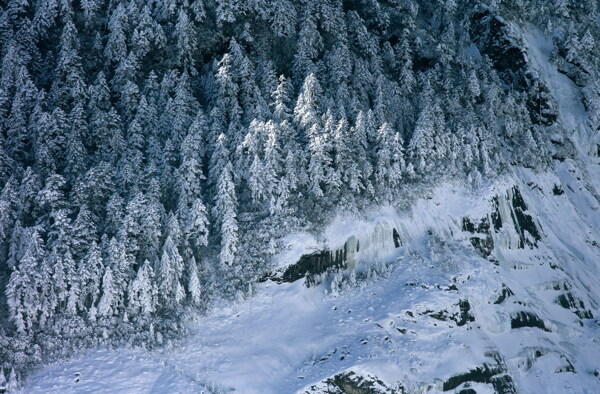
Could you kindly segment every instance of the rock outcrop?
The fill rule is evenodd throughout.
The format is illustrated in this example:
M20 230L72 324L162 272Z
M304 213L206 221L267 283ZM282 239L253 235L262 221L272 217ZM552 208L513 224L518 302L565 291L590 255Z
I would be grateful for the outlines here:
M470 34L481 53L488 57L504 83L508 89L514 89L526 93L528 98L527 104L532 122L539 125L552 125L557 121L558 117L557 105L545 83L533 68L528 58L526 50L517 33L506 20L495 14L489 7L481 5L475 9L471 17Z

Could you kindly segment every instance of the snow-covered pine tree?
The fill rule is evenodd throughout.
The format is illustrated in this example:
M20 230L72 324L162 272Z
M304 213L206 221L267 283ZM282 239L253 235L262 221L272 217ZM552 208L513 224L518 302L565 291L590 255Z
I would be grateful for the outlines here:
M102 280L102 294L99 301L97 310L99 316L104 317L110 317L117 313L117 292L115 286L112 270L109 265L107 266L104 274Z
M217 140L217 145L214 150L211 171L216 174L216 179L214 203L212 211L220 238L221 250L219 254L219 262L222 268L227 270L232 268L236 270L239 268L235 265L238 245L237 200L233 178L233 171L231 163L228 159L225 145L226 141L225 135L221 135Z
M105 269L104 263L99 245L95 241L89 246L86 256L79 262L78 273L81 285L78 309L82 311L87 311L89 315L91 308L96 309L96 304L100 296L101 284L102 279Z
M153 269L148 260L145 260L139 269L134 280L130 284L128 297L130 301L130 307L134 313L140 313L146 315L153 313L156 309L157 297L157 292Z
M185 296L184 288L181 282L184 266L184 262L171 236L168 236L165 241L162 250L161 256L155 271L157 276L159 296L162 301L162 305L169 306L175 305L181 302Z
M433 155L435 130L435 117L433 105L431 101L431 87L427 84L424 89L424 92L421 100L422 104L422 108L419 114L414 131L410 139L408 147L408 155L415 169L418 173L423 174L427 172L431 165L430 161Z
M379 137L377 146L376 157L376 162L375 183L380 195L387 202L391 202L393 196L397 195L399 186L400 186L405 163L403 151L403 142L398 132L393 131L389 124L385 123L379 128L378 135Z
M19 384L18 378L14 368L11 368L11 371L8 380L6 384L6 388L7 392L11 392L16 390L18 388Z
M192 255L187 261L186 265L187 275L187 291L189 295L189 298L193 306L202 306L202 291L199 277L198 272L197 264L195 259Z
M323 38L318 30L314 10L314 2L305 2L300 24L301 29L298 35L299 39L296 52L294 56L293 67L294 75L298 78L302 78L315 72L315 62L322 50L323 46Z

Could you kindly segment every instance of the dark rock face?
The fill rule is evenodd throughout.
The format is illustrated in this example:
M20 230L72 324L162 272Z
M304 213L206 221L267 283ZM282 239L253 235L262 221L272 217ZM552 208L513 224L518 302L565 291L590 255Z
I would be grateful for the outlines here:
M297 263L290 265L283 271L277 271L266 274L260 281L272 280L278 283L291 282L304 278L308 279L308 283L312 283L311 280L317 275L327 272L328 270L343 269L347 269L347 257L350 252L358 252L359 248L358 240L354 243L349 240L345 243L344 247L333 251L329 250L324 250L301 256ZM351 251L351 248L355 249Z
M553 190L553 194L557 196L564 194L564 191L560 185L554 185Z
M593 315L591 311L586 309L583 301L579 299L575 298L571 292L567 292L558 296L555 302L563 307L563 308L571 310L574 313L581 319L592 319Z
M550 331L545 325L544 321L537 316L537 314L530 312L521 311L511 316L511 328L514 329L518 328L527 327L538 328L544 331Z
M471 243L475 249L479 251L481 255L485 258L489 257L494 248L494 244L490 229L490 223L488 217L482 218L479 224L473 223L469 218L465 217L463 220L463 231L478 235L470 238Z
M489 216L482 218L479 222L467 217L463 218L463 223L462 230L475 235L469 239L474 248L485 258L495 263L497 262L491 256L494 249L494 239L492 235L492 229L496 234L500 233L503 227L512 225L519 236L518 245L518 249L523 249L527 246L532 248L537 247L537 243L542 239L541 233L532 216L527 213L528 208L520 192L519 188L516 186L509 191L505 197L509 206L504 208L505 216L503 219L501 212L501 204L505 203L497 196L492 199L492 210ZM505 217L508 210L510 213L510 218Z
M448 391L454 389L465 383L472 382L491 384L496 393L517 393L512 378L506 374L506 368L503 363L501 357L496 353L492 353L487 355L495 359L495 363L485 363L481 366L479 366L464 373L452 376L443 383L442 391Z
M515 225L515 229L520 236L519 243L519 248L525 248L526 245L532 247L537 246L537 242L541 240L541 235L534 221L532 216L527 213L528 208L520 192L519 188L515 186L507 196L510 200L511 208L511 217ZM502 216L501 218L498 196L493 199L494 205L494 211L490 214L494 228L497 233L503 227Z
M517 392L512 379L509 374L498 376L493 377L490 381L495 392L499 394L516 394Z
M548 353L546 349L538 347L533 347L535 348L530 349L526 358L525 358L523 366L524 366L526 370L529 370L533 365L536 360L545 355Z
M443 321L453 321L459 326L463 326L470 322L475 321L475 317L470 313L471 308L470 304L468 300L460 300L458 304L454 304L460 308L458 312L451 314L446 310L438 311L440 312L430 313L431 311L426 312L430 316L438 320Z
M513 35L507 22L502 18L493 14L489 8L484 6L477 7L471 18L470 33L479 49L483 53L489 57L495 68L503 78L504 82L509 85L524 90L528 88L529 82L525 74L528 69L528 65L527 56L525 51Z
M462 326L468 323L468 322L472 322L476 320L474 317L470 312L471 307L468 300L460 300L458 305L460 310L460 311L459 315L455 317L458 326Z
M492 201L493 203L494 208L490 216L492 221L493 226L497 233L503 226L502 220L499 209L499 202L498 197L494 197Z
M537 246L537 242L541 240L541 235L537 228L531 215L526 213L527 209L528 209L518 188L514 186L512 195L513 219L516 225L516 229L520 236L520 248L524 248L526 244L529 246L533 247ZM525 236L526 231L532 238Z
M297 263L288 267L283 274L283 282L293 282L299 279L326 272L328 269L337 268L346 268L347 244L344 248L333 251L326 250L307 255L303 255Z
M394 244L396 248L400 247L402 244L398 231L394 228L393 231L393 238Z
M499 297L494 302L494 304L500 304L506 300L508 298L515 295L513 291L505 285L503 285L502 289L501 289Z
M577 373L576 372L575 368L571 362L565 355L561 355L561 359L565 362L565 364L557 369L554 373L566 373L568 372L573 373Z
M499 73L504 83L510 88L519 90L528 94L527 106L533 123L541 125L550 125L555 123L558 117L557 107L547 87L530 65L527 57L527 53L507 22L498 15L494 15L491 9L485 6L478 6L471 17L470 33L481 53L487 55L491 61L493 66Z
M353 265L348 266L348 261L351 253L355 253L360 251L360 242L351 236L344 245L344 247L336 250L324 250L301 256L297 263L289 266L282 272L281 271L268 273L260 281L272 280L279 283L288 282L292 282L304 278L308 279L307 284L313 283L313 278L318 275L326 272L330 270L335 270L353 268ZM399 233L396 228L392 228L392 238L395 248L402 246L402 241Z
M366 375L358 374L352 371L347 371L324 380L318 385L311 386L305 393L340 394L400 394L405 393L404 387L400 386L395 388L390 386L376 377L371 375Z

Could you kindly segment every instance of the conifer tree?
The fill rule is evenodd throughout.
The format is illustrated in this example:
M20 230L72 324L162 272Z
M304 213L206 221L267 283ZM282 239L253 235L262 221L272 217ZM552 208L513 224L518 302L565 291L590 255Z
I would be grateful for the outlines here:
M158 288L160 297L166 305L171 305L180 303L185 296L184 289L181 280L183 274L184 262L171 236L168 236L164 243L161 256L156 271L158 278Z
M385 200L390 201L400 185L404 168L403 142L399 134L393 131L389 124L385 123L380 127L378 134L379 138L376 156L376 162L375 183L379 189L379 193Z
M294 59L294 74L299 78L304 78L305 76L315 72L315 62L322 50L323 46L323 40L318 30L313 7L313 3L310 2L305 4L303 15L301 19L301 29L299 33L299 39Z
M131 283L129 290L130 307L137 313L148 315L154 312L156 307L156 300L157 294L154 281L154 272L148 260L145 260L141 267L139 269L135 278Z
M270 22L269 24L275 35L282 37L290 37L295 33L297 18L297 10L292 1L286 0L270 0L268 7L273 10L270 16Z
M357 116L355 125L350 130L353 155L353 160L355 160L358 167L362 184L365 190L372 194L374 190L372 185L371 178L373 171L371 150L368 148L375 146L376 140L376 131L375 131L372 117L360 110Z
M10 373L6 387L7 392L11 392L16 390L17 389L19 384L17 376L14 368L11 368L11 373Z
M141 11L141 15L132 35L132 40L133 50L138 58L142 59L151 53L157 53L165 47L166 43L166 38L162 26L156 22L152 16L150 7L146 4Z
M233 182L233 172L231 163L228 159L227 151L225 145L226 136L222 135L218 138L213 154L211 172L215 174L215 191L214 204L212 211L219 234L221 249L219 256L219 263L224 268L234 267L238 246L237 199L235 191L235 186Z
M196 306L200 306L202 302L202 294L200 282L198 274L197 264L195 259L192 255L187 261L187 276L188 280L187 285L187 289L191 303Z
M69 18L63 29L60 41L60 50L56 67L53 85L51 91L51 96L55 103L68 110L73 103L81 103L85 100L87 91L79 51L78 33L74 24Z
M95 308L96 303L100 297L101 283L105 268L100 248L96 242L93 242L90 246L86 255L79 264L78 273L81 283L80 295L78 308L89 312L93 308Z
M436 132L434 114L429 99L425 95L423 108L419 114L414 131L408 145L408 154L417 172L423 174L428 170L431 164L427 161L432 157L434 145L434 136Z
M124 3L119 3L112 13L108 21L108 26L109 34L106 46L104 50L104 55L110 62L117 63L126 57L128 52L127 43L126 32L129 23Z
M45 296L39 291L43 289L43 281L48 281L50 278L44 276L44 272L39 268L42 261L44 250L44 245L42 240L36 230L27 233L25 238L21 241L25 243L25 250L24 254L11 274L6 289L7 302L9 309L10 317L16 326L17 330L20 334L31 333L33 326L37 321L39 310L45 315L47 312L42 309L45 303L43 297Z
M98 306L98 314L103 317L108 317L112 316L118 311L116 306L117 302L116 298L117 294L113 277L112 269L107 265L102 280L102 294Z

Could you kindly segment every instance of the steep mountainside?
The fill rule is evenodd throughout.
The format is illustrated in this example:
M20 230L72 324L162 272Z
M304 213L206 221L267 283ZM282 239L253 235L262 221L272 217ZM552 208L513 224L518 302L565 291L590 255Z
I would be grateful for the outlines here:
M424 392L430 390L474 392L599 391L598 338L600 247L600 35L596 0L465 0L250 0L10 0L0 4L0 383L12 390L37 366L105 345L139 349L120 352L96 350L64 367L49 367L31 378L25 391L134 390L159 391L236 390L243 392ZM116 361L130 367L108 380ZM146 376L156 370L175 375L161 380Z

